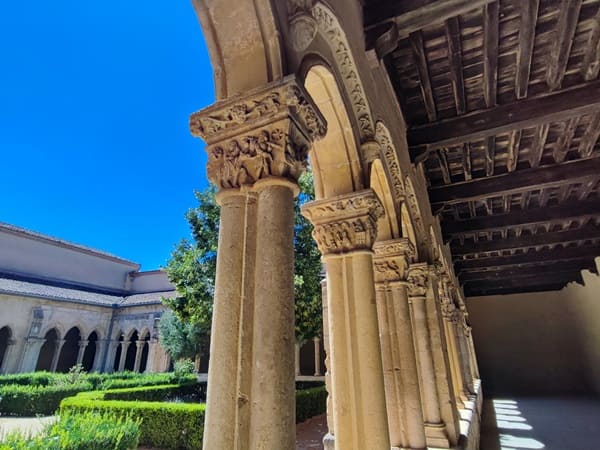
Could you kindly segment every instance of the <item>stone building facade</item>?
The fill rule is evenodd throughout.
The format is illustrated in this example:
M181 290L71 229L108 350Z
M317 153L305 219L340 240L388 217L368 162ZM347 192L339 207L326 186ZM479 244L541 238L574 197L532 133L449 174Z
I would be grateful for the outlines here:
M0 223L0 373L30 372L35 370L66 371L79 362L89 371L109 372L126 370L154 372L167 371L171 359L159 343L157 325L165 308L159 299L175 295L174 289L163 271L140 272L138 264L89 248L6 224Z

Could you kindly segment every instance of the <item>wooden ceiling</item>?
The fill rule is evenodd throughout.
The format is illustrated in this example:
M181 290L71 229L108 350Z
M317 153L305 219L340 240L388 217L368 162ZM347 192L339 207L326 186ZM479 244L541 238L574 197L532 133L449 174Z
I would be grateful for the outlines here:
M467 296L555 290L573 281L582 283L581 269L595 270L594 257L600 255L600 155L598 143L600 132L600 0L405 0L399 1L363 0L367 49L384 60L409 128L407 137L413 162L424 164L433 213L440 214L443 232L451 247L457 274Z

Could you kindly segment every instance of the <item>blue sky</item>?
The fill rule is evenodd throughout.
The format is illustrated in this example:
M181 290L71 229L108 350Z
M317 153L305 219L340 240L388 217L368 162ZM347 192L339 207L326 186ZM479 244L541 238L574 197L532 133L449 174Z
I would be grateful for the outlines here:
M214 102L212 72L201 30L190 1L138 1L106 0L99 2L64 0L57 2L35 0L3 2L0 13L0 221L100 249L140 263L145 271L164 265L175 243L190 234L183 213L196 202L192 191L206 186L204 143L189 134L188 119L190 113Z

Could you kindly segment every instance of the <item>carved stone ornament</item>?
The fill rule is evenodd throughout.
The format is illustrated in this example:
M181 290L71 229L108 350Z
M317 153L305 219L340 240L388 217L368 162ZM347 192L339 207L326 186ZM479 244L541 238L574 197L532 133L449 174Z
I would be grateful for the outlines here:
M408 285L409 296L414 297L422 297L426 296L427 289L428 285L429 273L428 263L416 263L409 266L407 279Z
M374 136L374 125L371 112L368 103L362 83L359 77L359 72L352 54L351 48L345 34L334 13L326 6L322 2L317 2L312 9L312 14L318 24L318 29L330 46L339 68L347 92L351 102L354 114L358 122L360 133L361 141L364 141Z
M402 176L398 159L395 147L393 145L389 131L382 122L377 122L376 127L375 139L380 146L383 153L385 162L391 178L396 199L402 199L405 195L404 185L402 181Z
M293 49L298 52L302 52L307 49L314 39L316 35L318 27L316 20L312 17L311 12L313 5L313 0L288 0L288 10L291 41Z
M406 278L406 272L408 265L409 258L415 254L415 249L411 242L406 238L376 242L373 248L375 254L373 263L374 267L375 282L380 283L404 281Z
M384 215L384 211L380 201L372 190L368 189L325 200L316 201L306 204L302 208L302 214L314 225L313 236L322 254L336 254L360 250L371 250L377 234L377 220Z
M312 141L323 136L326 131L326 122L302 86L291 76L249 93L245 96L223 101L194 114L190 117L190 128L193 135L203 138L207 143L208 161L207 165L208 177L214 184L223 189L236 188L246 185L251 185L260 179L271 176L290 178L295 181L305 167L308 150Z

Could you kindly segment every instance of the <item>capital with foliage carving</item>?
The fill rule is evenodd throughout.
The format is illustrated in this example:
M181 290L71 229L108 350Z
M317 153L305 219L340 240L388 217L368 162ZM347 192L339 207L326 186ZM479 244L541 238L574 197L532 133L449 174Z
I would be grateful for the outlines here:
M409 266L407 279L408 283L408 291L410 297L425 297L427 290L430 273L428 263L414 263Z
M302 214L314 225L313 236L322 254L326 255L337 254L361 250L371 250L375 241L377 233L377 220L384 215L384 211L381 202L371 189L368 189L343 195L330 199L316 201L305 204L302 208Z
M303 87L294 76L290 76L244 95L218 102L210 107L195 113L190 118L190 129L193 135L206 140L208 157L207 170L209 180L222 189L230 189L253 185L258 180L269 177L280 177L296 181L305 168L308 151L312 142L325 134L326 130L325 120Z
M410 258L415 255L415 249L412 243L406 238L376 242L373 247L374 253L374 261L373 259L375 282L378 283L396 282L406 280L408 266Z

